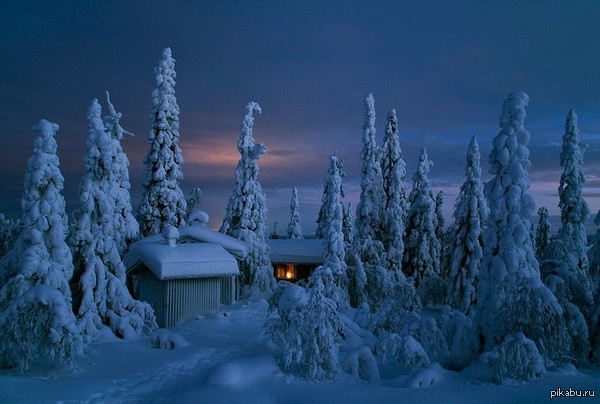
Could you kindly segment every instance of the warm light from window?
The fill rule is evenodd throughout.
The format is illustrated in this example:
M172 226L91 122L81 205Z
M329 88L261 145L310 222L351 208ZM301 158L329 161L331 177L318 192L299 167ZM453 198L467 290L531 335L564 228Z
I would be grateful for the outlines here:
M289 271L286 271L286 278L289 279L293 278L293 272L291 270L287 270Z

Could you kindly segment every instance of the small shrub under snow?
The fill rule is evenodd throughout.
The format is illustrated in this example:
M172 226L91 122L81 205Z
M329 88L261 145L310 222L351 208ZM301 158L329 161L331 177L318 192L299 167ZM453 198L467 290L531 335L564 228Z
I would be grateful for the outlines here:
M383 337L377 345L375 351L380 361L384 364L392 358L397 362L401 371L405 372L409 372L414 369L420 369L430 365L429 357L419 342L409 335L405 336L401 336L397 334L393 333Z
M543 359L533 341L527 338L522 333L518 332L504 339L503 343L497 346L491 351L487 352L482 355L482 360L490 365L490 378L493 383L500 384L513 381L529 381L541 378L545 371Z

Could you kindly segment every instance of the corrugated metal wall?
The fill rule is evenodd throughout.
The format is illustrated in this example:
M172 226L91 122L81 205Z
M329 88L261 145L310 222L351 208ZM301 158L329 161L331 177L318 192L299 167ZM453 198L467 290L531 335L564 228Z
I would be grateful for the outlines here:
M221 282L221 303L226 305L230 305L234 303L236 299L236 280L237 276L224 276L220 278Z
M217 311L220 307L222 286L220 278L210 278L180 279L159 281L148 276L144 276L140 284L140 298L151 304L155 311L157 322L160 327L171 327L193 319L199 314L208 314Z

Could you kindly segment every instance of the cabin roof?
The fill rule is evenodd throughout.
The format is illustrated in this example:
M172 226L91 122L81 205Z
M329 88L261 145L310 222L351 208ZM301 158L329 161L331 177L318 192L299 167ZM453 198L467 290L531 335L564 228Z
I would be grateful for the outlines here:
M178 245L183 241L189 240L201 243L209 243L218 245L222 247L237 258L243 260L249 252L249 246L245 242L216 231L204 225L198 224L188 226L183 226L178 228L179 236L177 240ZM164 237L160 234L156 234L144 238L133 244L164 244Z
M167 244L163 235L159 234L148 236L132 244L124 258L124 262L127 272L135 271L141 262L159 279L189 278L208 277L239 274L237 259L243 260L248 253L248 245L244 242L211 229L204 225L196 224L189 226L183 226L177 229L179 235L176 244L172 247Z
M142 262L159 280L187 278L199 278L229 275L239 275L237 260L220 245L209 243L188 243L178 244L173 248L163 242L147 243L134 243L123 259L128 272L134 271Z
M319 239L270 239L266 241L270 249L270 261L275 264L279 263L302 264L314 264L318 265L323 263L323 240Z

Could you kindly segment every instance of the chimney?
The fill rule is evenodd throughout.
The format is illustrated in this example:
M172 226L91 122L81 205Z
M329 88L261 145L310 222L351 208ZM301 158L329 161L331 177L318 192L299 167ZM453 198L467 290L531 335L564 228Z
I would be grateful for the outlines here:
M171 247L176 247L176 243L178 238L179 238L179 233L176 227L175 227L171 225L167 225L164 229L162 234L165 239L166 244Z

